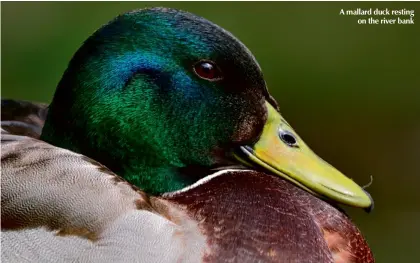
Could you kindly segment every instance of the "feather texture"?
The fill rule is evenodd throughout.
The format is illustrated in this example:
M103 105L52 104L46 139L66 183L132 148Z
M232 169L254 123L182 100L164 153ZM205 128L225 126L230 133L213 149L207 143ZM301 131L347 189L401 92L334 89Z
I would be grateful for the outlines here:
M40 140L3 131L1 151L2 162L1 195L2 259L6 262L208 262L305 262L368 263L374 261L368 246L359 231L343 213L321 200L279 178L253 171L233 170L220 171L201 180L190 188L158 197L149 196L113 173L102 165L82 155L50 145Z

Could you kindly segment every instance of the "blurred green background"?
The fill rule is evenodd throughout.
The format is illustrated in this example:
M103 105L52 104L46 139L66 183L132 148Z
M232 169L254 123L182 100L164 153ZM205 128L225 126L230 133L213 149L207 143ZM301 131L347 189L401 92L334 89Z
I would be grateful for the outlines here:
M85 39L99 27L118 14L133 9L149 6L163 6L179 8L203 16L230 31L245 43L255 55L263 69L270 90L279 102L283 115L317 153L362 185L367 184L373 175L373 184L368 189L376 201L376 208L370 215L356 209L347 209L365 235L375 254L377 262L419 262L420 210L420 42L419 20L416 25L357 25L357 16L339 16L340 9L369 8L402 8L420 10L420 3L408 2L365 3L357 2L328 3L254 2L110 2L96 3L66 2L21 3L1 2L1 39L2 97L49 102L70 58Z

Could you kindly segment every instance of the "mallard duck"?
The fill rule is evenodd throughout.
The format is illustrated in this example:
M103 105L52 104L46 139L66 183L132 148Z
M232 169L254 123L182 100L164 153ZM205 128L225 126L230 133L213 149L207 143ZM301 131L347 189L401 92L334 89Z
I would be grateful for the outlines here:
M276 101L268 92L261 69L251 52L234 36L211 22L186 12L163 8L149 8L122 14L101 28L88 38L72 59L60 82L50 105L2 99L2 160L1 194L2 260L6 262L314 262L374 262L372 254L360 231L335 204L342 204L368 209L374 204L371 198L360 186L314 154L280 114Z

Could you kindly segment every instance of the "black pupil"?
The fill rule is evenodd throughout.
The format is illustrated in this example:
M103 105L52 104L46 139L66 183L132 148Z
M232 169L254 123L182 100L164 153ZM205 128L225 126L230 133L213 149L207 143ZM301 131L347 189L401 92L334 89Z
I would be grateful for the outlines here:
M288 133L282 132L281 135L280 134L282 140L287 144L291 146L294 146L296 144L296 140L294 136Z

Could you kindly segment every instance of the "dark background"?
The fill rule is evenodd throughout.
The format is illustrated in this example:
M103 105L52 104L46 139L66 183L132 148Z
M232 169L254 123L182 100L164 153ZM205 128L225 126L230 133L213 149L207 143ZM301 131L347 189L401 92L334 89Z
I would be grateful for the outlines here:
M133 9L149 6L161 6L174 7L192 12L213 21L233 33L251 49L262 67L271 92L278 100L283 115L317 153L361 185L367 184L373 175L373 184L368 189L376 201L376 208L370 215L356 209L347 209L368 240L373 250L378 262L418 262L419 248L420 220L420 76L419 72L420 52L420 20L414 25L357 25L357 19L361 17L339 15L340 9L371 8L402 8L420 10L420 3L407 2L403 3L387 2L378 3L344 2L340 3L242 2L214 2L210 3L176 2L155 3L151 2L65 3L52 2L36 3L21 3L1 2L1 39L2 97L49 102L57 84L71 57L84 40L99 27L118 14Z

